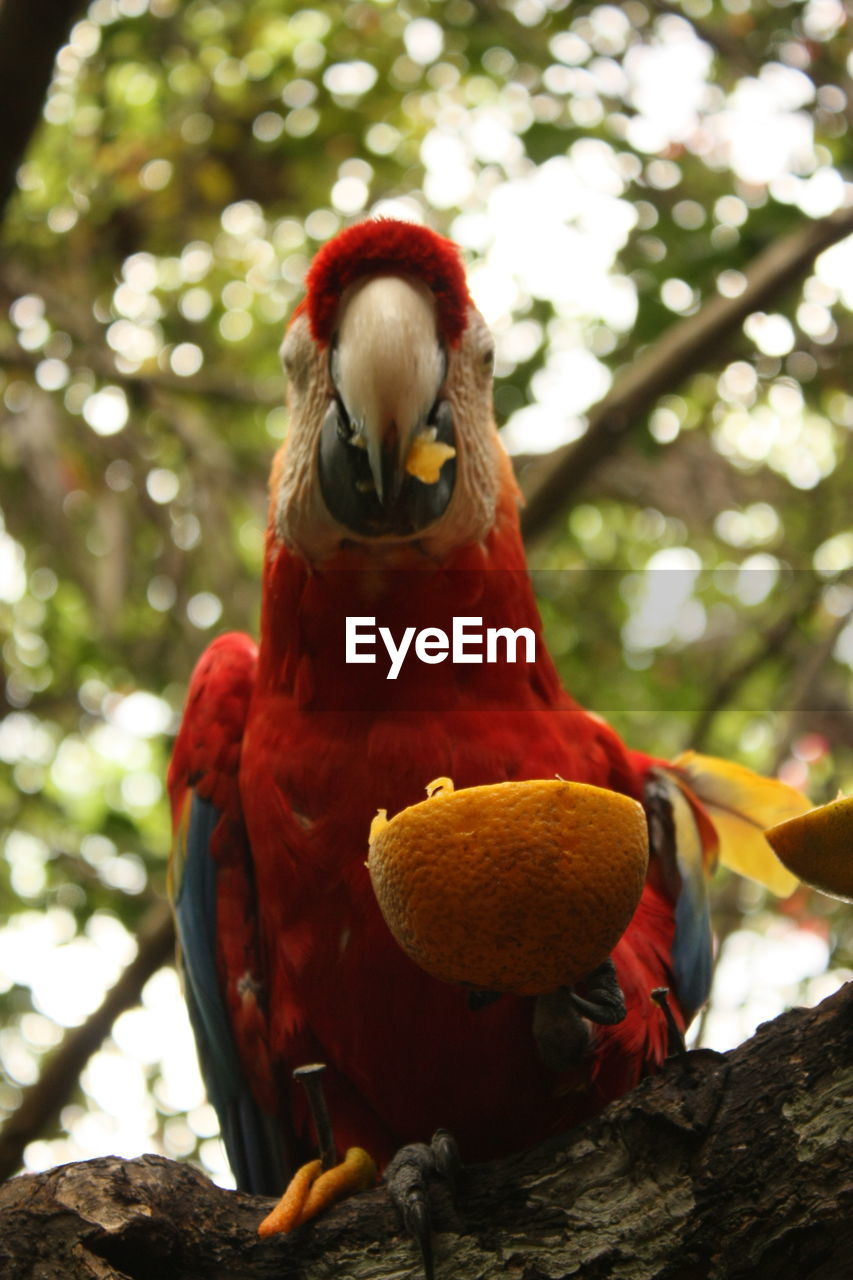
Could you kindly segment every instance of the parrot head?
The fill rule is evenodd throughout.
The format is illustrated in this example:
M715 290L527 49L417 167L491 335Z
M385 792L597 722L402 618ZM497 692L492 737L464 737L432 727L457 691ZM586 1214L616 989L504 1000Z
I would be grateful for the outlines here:
M281 352L288 383L289 434L273 472L272 521L277 536L310 560L321 560L343 546L415 543L434 552L480 540L493 523L503 469L492 409L493 339L469 296L457 246L425 227L387 218L358 223L339 233L319 251L307 274L306 293L287 329Z

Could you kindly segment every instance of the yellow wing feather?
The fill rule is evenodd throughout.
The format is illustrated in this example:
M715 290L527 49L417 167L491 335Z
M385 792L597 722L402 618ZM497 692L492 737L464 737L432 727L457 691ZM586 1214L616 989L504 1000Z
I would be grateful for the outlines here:
M741 765L688 750L672 762L673 769L702 803L713 823L719 839L719 857L723 864L740 874L756 880L779 896L788 896L796 888L798 881L782 864L765 838L763 831L781 822L809 811L813 806L801 792L777 779L764 777Z

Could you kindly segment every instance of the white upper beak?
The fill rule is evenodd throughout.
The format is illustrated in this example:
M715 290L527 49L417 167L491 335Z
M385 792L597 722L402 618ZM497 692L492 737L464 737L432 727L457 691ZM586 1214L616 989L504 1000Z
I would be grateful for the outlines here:
M371 471L379 500L384 502L382 453L393 453L395 475L401 479L414 438L422 430L433 407L445 376L445 356L437 334L435 302L429 290L418 282L389 274L358 281L343 299L331 370L334 384L350 420L354 443L366 448Z

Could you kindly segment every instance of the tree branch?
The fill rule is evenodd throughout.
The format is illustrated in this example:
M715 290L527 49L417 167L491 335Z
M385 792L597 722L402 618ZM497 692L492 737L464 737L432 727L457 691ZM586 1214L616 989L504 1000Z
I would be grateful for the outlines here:
M702 1049L670 1060L663 1071L587 1124L518 1157L466 1169L455 1208L440 1186L433 1192L438 1280L472 1280L513 1274L524 1280L713 1280L743 1280L760 1275L779 1280L834 1280L847 1273L853 1249L853 983L815 1009L791 1011L761 1028L752 1040L725 1055ZM130 1161L108 1157L16 1179L0 1189L0 1272L49 1280L185 1280L273 1280L315 1280L335 1274L353 1280L381 1280L420 1275L420 1267L382 1188L352 1199L293 1235L261 1242L256 1228L270 1201L216 1188L194 1168L151 1155Z
M51 1125L73 1092L83 1067L105 1038L119 1014L138 1003L144 984L152 974L172 959L175 943L172 912L166 904L158 903L148 914L139 931L137 955L105 997L101 1005L82 1025L71 1030L48 1060L38 1080L24 1092L22 1102L0 1131L0 1180L8 1177L20 1168L24 1147Z
M813 610L824 588L824 584L816 575L809 578L806 590L795 596L793 603L772 625L759 635L758 642L749 653L736 664L723 671L719 680L713 685L693 725L688 746L695 750L702 750L712 724L718 713L732 704L735 694L756 670L772 657L785 654L787 642Z
M101 378L120 385L131 393L137 392L146 395L157 390L174 395L199 397L259 408L276 407L284 403L282 380L279 376L262 379L247 379L232 371L221 373L213 372L183 377L158 370L141 373L127 373L118 368L110 352L106 348L94 349L77 347L67 359L68 367L74 371L91 371ZM14 371L22 369L32 372L43 360L43 352L28 352L16 345L0 348L0 367Z
M578 492L588 493L590 501L610 499L639 508L651 507L665 515L679 519L691 530L704 530L726 509L743 507L755 502L781 503L790 493L790 486L786 479L768 467L747 471L738 470L716 451L709 436L701 431L682 432L676 448L660 447L651 454L642 452L631 442L601 461L595 471L592 485L582 484ZM512 459L522 494L533 493L547 475L552 465L552 455L515 454Z
M774 773L779 769L790 751L792 743L800 731L804 713L810 713L813 695L820 683L822 674L832 656L836 644L841 634L853 617L853 608L845 614L838 617L828 629L821 642L812 648L797 669L790 694L791 715L788 720L787 730L776 746L776 752L772 767Z
M40 122L42 106L51 78L56 54L66 40L73 21L84 6L81 0L0 0L0 119L4 120L0 134L0 219L15 187L16 174L32 136Z
M639 427L661 393L674 391L687 376L707 364L711 349L728 349L739 336L741 323L749 315L770 303L802 277L821 252L853 232L853 206L798 228L760 253L746 271L746 286L735 299L716 295L708 299L696 314L680 320L644 351L618 376L610 393L591 410L586 433L577 441L552 453L548 466L530 492L521 523L527 541L539 536L593 470L627 438L631 431Z

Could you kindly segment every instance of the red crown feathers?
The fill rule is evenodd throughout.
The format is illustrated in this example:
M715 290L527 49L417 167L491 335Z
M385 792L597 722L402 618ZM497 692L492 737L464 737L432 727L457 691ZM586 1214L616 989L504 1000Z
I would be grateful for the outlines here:
M307 308L312 334L321 345L327 344L331 338L341 296L346 288L360 277L369 274L406 274L422 280L430 289L436 299L439 327L442 335L451 346L456 344L465 328L470 300L459 250L455 244L424 226L397 220L380 218L359 223L343 230L324 245L316 255L306 277L307 296L302 305Z

